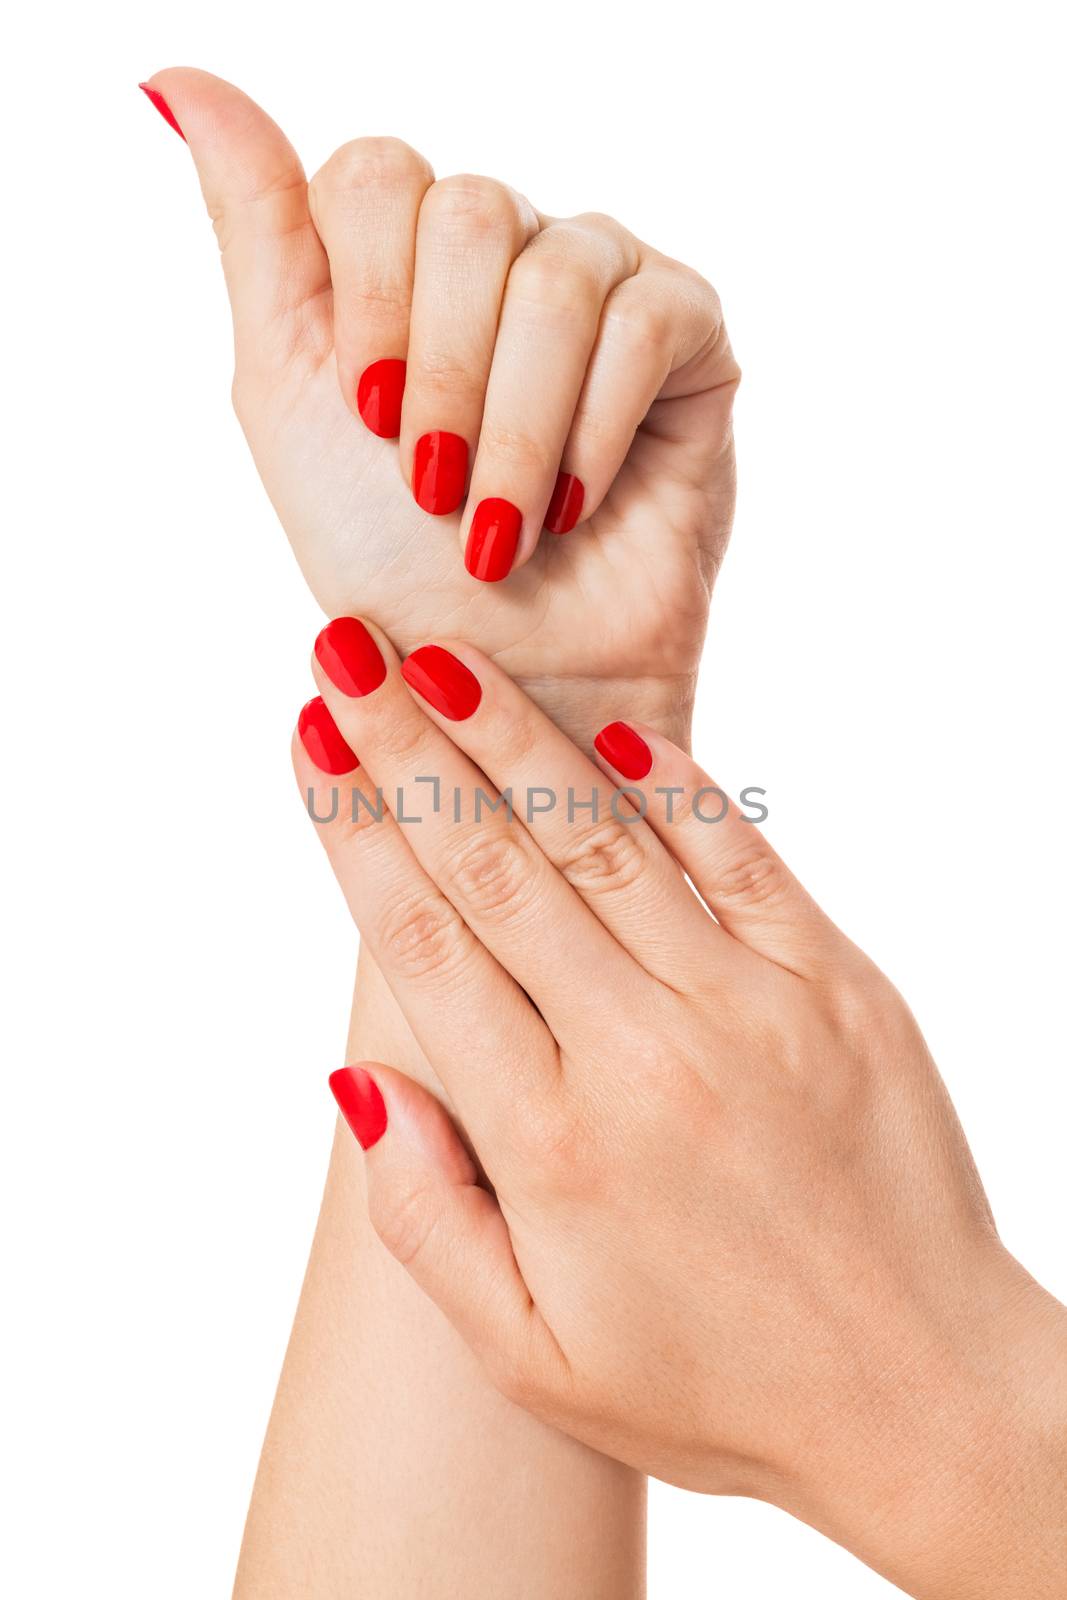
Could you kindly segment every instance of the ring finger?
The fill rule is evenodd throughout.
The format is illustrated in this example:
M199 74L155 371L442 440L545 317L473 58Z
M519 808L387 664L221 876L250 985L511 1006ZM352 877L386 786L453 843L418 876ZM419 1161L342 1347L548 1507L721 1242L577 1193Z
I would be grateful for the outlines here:
M556 488L560 463L596 341L604 300L637 266L637 241L611 220L592 217L550 223L527 246L511 268L504 297L462 531L467 570L482 581L498 581L529 559L536 547Z

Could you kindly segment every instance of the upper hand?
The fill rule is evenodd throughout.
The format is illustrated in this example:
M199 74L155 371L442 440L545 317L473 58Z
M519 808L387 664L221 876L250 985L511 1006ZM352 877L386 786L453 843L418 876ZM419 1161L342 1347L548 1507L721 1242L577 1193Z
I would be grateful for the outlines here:
M698 274L657 252L604 215L548 218L503 182L466 175L436 180L426 159L397 139L359 139L341 147L309 184L292 145L261 109L231 85L198 70L174 69L157 74L148 87L164 97L190 146L221 247L235 329L235 405L263 479L311 588L328 614L370 614L405 646L432 631L458 630L504 663L562 720L613 680L632 684L645 714L683 737L711 588L731 527L734 487L731 411L738 375L715 291ZM578 525L564 538L541 532L560 470L582 485ZM418 470L419 440L442 432L455 436L459 463L451 479ZM503 585L483 581L507 571L514 518L486 515L472 537L476 508L486 500L508 501L522 517L512 576ZM390 403L390 386L407 359L401 410ZM573 484L564 521L579 509Z

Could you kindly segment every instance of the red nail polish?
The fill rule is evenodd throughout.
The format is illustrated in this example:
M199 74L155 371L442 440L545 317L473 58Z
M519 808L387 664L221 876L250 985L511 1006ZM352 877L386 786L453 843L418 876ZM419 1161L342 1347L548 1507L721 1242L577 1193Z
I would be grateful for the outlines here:
M624 722L614 722L601 730L595 738L595 747L602 756L627 779L641 779L647 775L653 764L652 752L645 740Z
M489 498L480 502L472 520L465 555L465 567L475 577L485 582L496 582L506 577L512 568L522 527L522 515L518 508L504 498Z
M550 532L556 534L566 534L574 528L580 516L584 500L584 487L580 479L572 474L559 472L545 518L544 526Z
M369 1149L383 1136L387 1126L387 1112L381 1092L372 1076L364 1068L344 1067L333 1072L329 1078L329 1085L344 1118L363 1150Z
M147 83L142 82L138 86L163 118L177 133L185 141L185 136L172 111L161 93Z
M369 631L358 618L341 617L333 620L321 631L315 642L315 654L325 674L337 688L350 697L363 697L373 692L385 679L387 669L381 653Z
M366 368L359 380L357 390L357 406L361 417L368 429L380 437L389 439L396 438L400 432L402 403L406 379L406 361L399 359L384 359L375 362Z
M450 720L465 720L476 710L481 698L481 686L472 672L450 652L440 646L428 645L419 648L406 658L401 668L404 678L430 705Z
M445 431L435 431L422 435L415 445L413 479L413 491L416 501L423 510L435 515L443 515L454 511L462 501L465 488L469 453L466 441L458 435Z
M315 697L304 706L298 719L298 732L309 757L320 770L333 775L345 774L359 767L358 758L345 741L332 716L321 697Z

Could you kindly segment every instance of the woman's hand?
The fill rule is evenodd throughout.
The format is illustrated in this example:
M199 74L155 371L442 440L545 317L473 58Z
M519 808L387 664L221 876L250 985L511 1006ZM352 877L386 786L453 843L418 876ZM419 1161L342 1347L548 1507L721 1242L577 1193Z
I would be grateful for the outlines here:
M586 727L607 694L627 691L645 716L684 739L711 587L729 535L735 491L730 409L738 376L714 290L696 273L658 253L603 215L548 219L502 182L467 175L436 180L427 160L397 139L358 139L338 150L308 185L293 147L267 115L236 88L203 72L172 68L144 86L188 141L220 243L235 323L234 402L261 475L315 596L331 616L358 607L407 647L428 632L455 628L505 664L565 726Z
M956 1117L912 1017L892 986L827 919L754 828L681 751L649 728L616 724L599 735L599 771L488 658L466 645L428 646L401 660L378 630L340 618L317 641L314 667L322 698L305 707L293 753L299 781L323 819L318 830L363 936L449 1095L474 1157L439 1102L399 1073L371 1063L334 1074L335 1094L368 1154L369 1203L380 1237L459 1328L506 1394L599 1449L684 1486L767 1497L815 1524L917 1596L1048 1598L1062 1592L1065 1516L1064 1314L1003 1249ZM490 800L509 794L514 818L475 799L479 786ZM628 785L643 821L615 786Z

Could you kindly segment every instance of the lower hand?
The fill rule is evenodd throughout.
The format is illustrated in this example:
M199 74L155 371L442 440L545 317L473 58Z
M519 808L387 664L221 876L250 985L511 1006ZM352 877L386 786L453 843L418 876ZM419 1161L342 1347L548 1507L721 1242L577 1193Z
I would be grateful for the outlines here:
M461 1331L500 1387L527 1408L607 1453L691 1489L762 1496L811 1521L916 1596L952 1599L1061 1594L1067 1518L1064 1312L1003 1249L957 1119L913 1018L891 985L831 923L734 804L725 804L685 753L648 727L616 727L599 741L600 767L586 758L494 663L466 644L415 652L404 665L382 633L342 619L320 635L314 667L322 698L305 713L293 751L298 780L324 818L343 772L339 815L318 829L361 933L448 1094L456 1120L420 1087L387 1066L368 1064L334 1074L336 1093L367 1151L370 1206L380 1237ZM510 794L517 820L472 805L477 787ZM638 788L648 815L632 814L617 785ZM395 814L372 820L379 785ZM353 822L349 791L365 801Z

